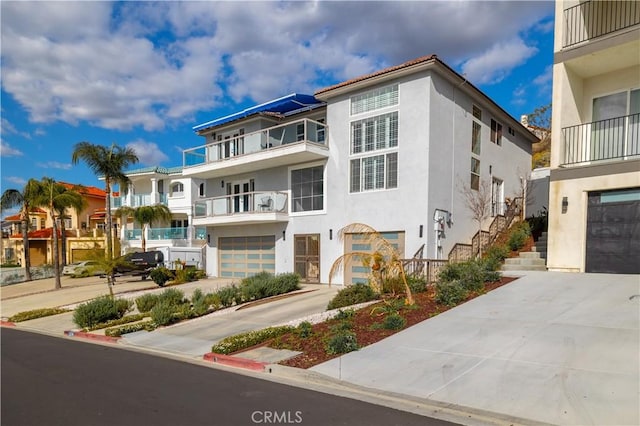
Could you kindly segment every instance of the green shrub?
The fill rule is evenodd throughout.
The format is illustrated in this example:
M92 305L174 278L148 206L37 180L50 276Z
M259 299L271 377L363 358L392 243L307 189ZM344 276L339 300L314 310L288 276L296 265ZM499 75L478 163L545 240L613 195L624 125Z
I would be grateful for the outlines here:
M454 306L460 303L466 298L468 293L464 286L458 281L451 281L449 282L438 282L436 285L436 294L435 299L436 303L450 306Z
M125 316L119 319L112 320L102 323L97 324L84 330L90 331L102 329L138 321L146 317L146 314L142 313L138 314Z
M352 319L355 315L355 310L351 309L348 309L344 310L340 309L333 317L332 319L339 320L348 320Z
M124 334L131 333L144 330L147 331L152 331L156 328L156 324L152 321L142 322L133 324L129 324L119 327L109 328L105 330L105 335L112 337L119 337Z
M200 316L204 315L208 312L209 308L209 306L205 298L204 298L196 300L193 304L193 310L196 316Z
M509 238L507 243L508 247L512 250L518 250L523 247L527 240L531 234L531 230L527 222L520 222L513 226L510 232Z
M157 303L159 299L158 295L149 293L147 293L135 299L135 301L138 311L144 313L149 312Z
M353 322L350 320L342 320L331 326L330 330L335 333L337 332L351 330L353 329Z
M70 309L54 308L45 308L41 309L37 309L18 313L8 318L8 321L13 322L19 322L50 316L68 312L70 312Z
M167 281L168 281L174 278L173 273L168 269L164 267L159 267L152 270L149 276L157 285L161 287L165 285Z
M158 303L165 302L170 305L177 306L183 304L185 300L183 292L177 289L168 288L158 295Z
M499 270L501 266L504 259L508 257L509 253L509 248L505 245L492 245L486 252L484 257L483 262L484 269L494 271Z
M397 299L392 299L390 300L386 300L381 304L377 304L373 308L370 313L372 315L376 313L385 314L397 314L404 306L404 301Z
M313 333L313 328L312 324L308 321L303 321L297 326L296 331L297 335L301 338L305 338L310 337Z
M391 314L385 317L383 324L383 328L390 330L399 330L405 327L406 323L406 319L396 313L397 314Z
M425 278L424 277L412 276L407 276L407 283L412 293L426 292L427 288L427 282Z
M175 307L175 311L174 320L182 320L194 318L201 315L197 314L195 310L192 307L190 303L184 303ZM205 311L206 313L206 308Z
M237 286L231 285L232 286L225 287L218 289L216 293L220 299L221 305L226 308L232 306L238 295L239 291Z
M465 262L451 263L447 264L439 274L439 282L451 282L455 281L461 284L467 291L478 291L483 289L484 277L484 272L478 261L473 260Z
M387 293L397 294L398 293L403 293L405 290L404 283L401 277L397 276L398 277L390 277L383 279L382 284L382 292L386 294Z
M374 300L378 298L378 296L370 286L362 284L355 284L341 289L329 303L327 309L329 310L343 307Z
M300 276L294 273L274 275L264 271L254 275L243 279L239 287L242 299L242 301L250 301L278 295L290 292L300 288L299 282Z
M174 280L174 284L189 282L195 281L197 276L197 271L193 268L185 268L176 270Z
M205 303L209 306L211 306L213 310L215 310L219 309L222 305L220 295L216 293L209 293L204 296Z
M109 296L102 296L89 302L79 305L73 313L73 320L79 327L86 328L90 328L97 324L111 320L121 318L131 306L131 301L123 299L114 299Z
M171 324L175 319L175 315L179 307L176 305L170 303L166 300L161 300L152 308L150 312L151 318L156 325L162 326Z
M330 336L326 344L325 349L328 354L341 354L351 352L359 349L356 334L351 331L346 330L342 330L337 332Z
M278 337L288 333L294 330L294 328L289 326L279 326L277 327L271 327L259 330L252 331L225 338L218 343L212 346L212 353L229 354L264 342L270 339Z

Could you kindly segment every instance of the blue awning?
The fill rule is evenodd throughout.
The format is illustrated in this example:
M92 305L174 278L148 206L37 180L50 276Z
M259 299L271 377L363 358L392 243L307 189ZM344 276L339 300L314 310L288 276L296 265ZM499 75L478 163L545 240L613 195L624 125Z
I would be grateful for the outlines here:
M312 95L298 94L294 93L253 107L250 107L242 111L192 127L195 132L205 129L221 125L232 121L250 116L258 113L265 112L279 113L285 116L307 109L313 109L325 105L325 102L319 101Z

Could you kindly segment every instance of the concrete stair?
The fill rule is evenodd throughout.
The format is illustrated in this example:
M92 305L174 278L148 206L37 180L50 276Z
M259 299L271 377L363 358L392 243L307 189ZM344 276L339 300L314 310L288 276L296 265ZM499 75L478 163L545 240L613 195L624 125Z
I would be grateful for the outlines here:
M519 257L505 259L505 262L502 268L503 271L546 271L547 239L547 234L545 231L531 249L532 251L519 253Z

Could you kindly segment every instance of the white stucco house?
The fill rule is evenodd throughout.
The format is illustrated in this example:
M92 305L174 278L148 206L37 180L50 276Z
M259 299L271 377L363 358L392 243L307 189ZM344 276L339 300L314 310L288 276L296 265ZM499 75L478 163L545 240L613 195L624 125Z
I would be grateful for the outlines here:
M567 1L557 0L556 5L553 80L553 104L549 212L548 269L558 271L618 273L640 273L640 1Z
M157 181L182 182L191 189L191 204L184 211L189 224L203 236L207 275L240 279L263 270L276 273L297 272L307 282L329 282L329 269L336 258L347 251L371 249L360 243L357 235L347 235L342 243L337 232L348 223L361 222L372 226L398 245L400 253L409 258L424 245L424 257L445 259L455 243L468 243L478 227L463 204L463 186L475 191L485 184L491 187L494 214L502 213L506 198L519 195L531 165L531 145L538 138L463 77L433 55L420 58L319 90L313 95L292 94L194 127L195 133L203 138L203 144L184 151L181 172L163 177L149 174L145 179L156 178L156 191L151 184L149 192L160 192ZM334 283L357 282L366 278L362 265L350 265L343 276L333 278ZM167 193L169 182L161 188Z

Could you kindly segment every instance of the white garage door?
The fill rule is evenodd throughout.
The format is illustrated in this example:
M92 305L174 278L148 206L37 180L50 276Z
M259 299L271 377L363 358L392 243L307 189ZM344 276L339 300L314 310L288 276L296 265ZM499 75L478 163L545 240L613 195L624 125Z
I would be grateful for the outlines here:
M223 237L219 238L219 265L220 277L233 278L242 278L254 275L262 271L266 271L271 273L275 273L275 236L269 236L231 237Z

